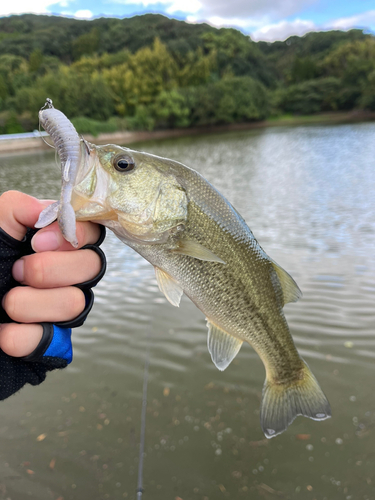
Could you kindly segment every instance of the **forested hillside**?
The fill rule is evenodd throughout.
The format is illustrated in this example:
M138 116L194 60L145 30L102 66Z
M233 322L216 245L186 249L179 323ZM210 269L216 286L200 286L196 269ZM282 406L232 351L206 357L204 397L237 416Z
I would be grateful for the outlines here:
M37 127L37 115L47 96L52 98L55 106L73 119L80 132L114 131L118 129L144 129L197 126L252 121L285 114L312 114L320 112L359 109L375 111L375 37L359 30L310 33L302 37L291 37L284 42L256 43L235 29L217 29L205 24L189 24L159 15L148 14L124 19L104 18L87 21L60 17L28 15L0 18L0 134L31 130Z

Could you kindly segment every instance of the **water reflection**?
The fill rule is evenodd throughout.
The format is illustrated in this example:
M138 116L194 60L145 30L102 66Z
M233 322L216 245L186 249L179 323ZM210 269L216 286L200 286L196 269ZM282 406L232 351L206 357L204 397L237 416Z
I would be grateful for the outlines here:
M266 252L294 276L305 296L296 304L286 305L286 315L299 350L313 370L331 402L334 418L320 423L298 418L285 434L267 442L259 427L259 405L264 376L263 364L247 345L224 374L217 371L208 357L204 316L184 297L180 309L171 307L159 292L152 267L110 234L104 245L109 263L107 274L96 290L96 305L85 326L75 332L75 361L67 370L51 374L40 388L28 388L1 405L0 491L4 498L72 499L135 498L144 357L150 344L151 350L144 478L144 499L175 499L262 498L374 499L375 464L374 449L375 400L373 392L375 345L375 213L374 124L340 126L281 128L139 144L134 147L176 159L195 168L211 181L241 212ZM19 189L44 198L58 197L59 177L53 154L0 158L0 190ZM43 441L36 441L41 434L48 435Z

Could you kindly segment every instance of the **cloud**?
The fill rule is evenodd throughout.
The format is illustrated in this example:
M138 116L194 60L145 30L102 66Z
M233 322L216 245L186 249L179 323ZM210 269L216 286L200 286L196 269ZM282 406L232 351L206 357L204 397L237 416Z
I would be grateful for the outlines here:
M279 21L281 22L265 25L251 33L251 38L256 41L262 40L267 41L284 40L290 36L295 35L301 36L310 31L318 31L334 29L345 30L356 28L372 29L375 30L375 10L371 10L354 16L335 19L325 23L322 25L316 25L312 20L306 20L296 19L292 21Z
M172 14L176 12L182 12L195 13L202 9L202 3L198 0L174 0L172 1L170 6L166 9L167 14Z
M326 23L326 28L330 28L346 30L354 27L361 28L366 28L375 27L375 10L371 10L354 16L341 18Z
M75 18L84 19L89 19L93 18L93 13L89 10L79 10L75 12L74 16Z
M267 41L284 40L290 36L295 35L301 36L308 32L313 31L319 30L319 28L314 22L303 20L297 19L293 21L281 21L277 23L267 25L251 33L251 38L255 41L263 40Z
M4 0L0 2L0 16L7 16L13 14L31 13L40 14L44 14L49 13L48 8L50 6L57 3L56 0L15 0L8 2Z
M230 0L201 0L202 6L202 14L206 17L218 16L224 18L243 18L252 19L266 18L270 20L274 20L293 15L303 10L307 7L317 2L317 0Z
M206 21L211 18L225 19L229 20L227 24L232 24L230 19L242 19L246 25L251 25L258 24L260 18L267 19L268 22L299 13L307 7L319 1L320 0L218 0L131 0L131 4L141 5L146 8L152 5L163 5L167 13L181 12L188 15L197 14L196 19L202 21ZM115 2L129 4L128 0L115 0Z
M230 17L225 18L218 16L212 16L207 19L207 22L212 25L218 27L235 27L240 28L245 30L249 28L249 27L253 28L259 26L263 24L261 21L257 21L250 18Z

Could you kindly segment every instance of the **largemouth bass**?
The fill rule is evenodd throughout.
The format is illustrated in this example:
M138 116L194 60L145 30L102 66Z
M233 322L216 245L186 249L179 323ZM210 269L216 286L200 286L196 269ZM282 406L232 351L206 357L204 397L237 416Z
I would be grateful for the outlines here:
M283 312L283 305L300 299L301 293L293 278L266 254L239 213L215 188L196 171L176 161L114 145L96 146L81 139L79 160L76 174L70 181L70 202L78 221L92 221L105 225L113 231L119 239L136 251L154 266L159 287L172 305L178 306L184 292L206 316L208 329L208 347L212 360L219 370L226 369L246 341L253 347L264 363L266 374L260 412L261 427L266 437L270 438L282 433L299 414L315 420L324 420L331 416L330 406L318 383L307 365L297 352ZM71 220L59 220L61 227L70 234ZM65 211L60 211L57 218L64 219ZM62 183L66 190L66 178Z

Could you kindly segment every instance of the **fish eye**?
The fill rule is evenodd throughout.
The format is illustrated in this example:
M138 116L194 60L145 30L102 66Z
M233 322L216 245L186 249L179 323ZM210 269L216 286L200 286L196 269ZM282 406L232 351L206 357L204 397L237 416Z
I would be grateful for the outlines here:
M114 161L113 162L114 168L118 171L123 173L132 171L135 167L135 163L133 159L129 156L122 156L118 157L115 157Z

